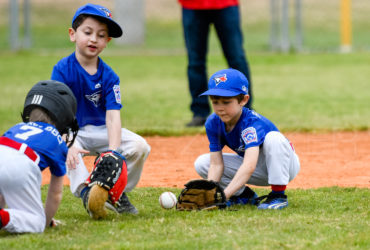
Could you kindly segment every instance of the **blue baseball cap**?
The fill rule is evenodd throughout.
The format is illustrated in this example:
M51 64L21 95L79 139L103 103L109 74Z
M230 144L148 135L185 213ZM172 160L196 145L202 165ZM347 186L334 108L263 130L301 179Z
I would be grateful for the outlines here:
M200 96L208 95L226 97L232 97L241 94L247 95L248 93L249 82L244 74L237 70L229 68L231 69L225 69L218 71L211 76L208 83L208 90L201 94Z
M72 20L72 25L78 16L79 16L83 14L88 15L95 16L100 18L107 24L108 28L109 35L110 37L114 37L116 38L121 36L122 34L122 30L119 24L115 22L112 18L112 15L110 10L103 6L89 3L85 5L78 8Z

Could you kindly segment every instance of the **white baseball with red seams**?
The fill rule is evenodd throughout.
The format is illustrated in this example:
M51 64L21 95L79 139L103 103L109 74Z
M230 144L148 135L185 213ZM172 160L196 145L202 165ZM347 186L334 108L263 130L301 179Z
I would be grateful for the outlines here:
M166 209L170 209L174 207L176 205L177 201L176 195L171 192L164 192L160 195L159 200L159 202L162 208Z

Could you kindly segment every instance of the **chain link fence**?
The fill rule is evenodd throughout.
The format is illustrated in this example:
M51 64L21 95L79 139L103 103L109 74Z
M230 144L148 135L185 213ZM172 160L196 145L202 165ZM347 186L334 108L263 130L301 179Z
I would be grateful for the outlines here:
M241 12L245 46L248 51L278 51L323 52L338 52L341 45L341 0L240 0ZM0 50L8 50L12 48L12 44L10 36L11 32L10 1L17 1L19 6L19 42L17 46L21 49L28 46L32 49L56 49L69 47L68 32L75 10L80 6L91 1L73 0L56 1L52 0L30 0L30 41L27 40L27 23L24 18L25 0L0 0ZM142 48L169 50L181 50L184 46L182 38L181 15L181 10L177 0L144 0L143 16L145 20L144 42L138 46ZM370 31L369 26L370 0L351 0L352 51L370 51ZM94 3L103 5L111 9L116 17L121 14L115 12L115 0L95 0ZM283 12L282 2L287 3L286 14L286 29L281 25ZM290 45L283 49L276 45L282 38ZM112 47L124 50L128 47L132 49L132 45L120 45L116 44ZM297 2L300 2L300 8L299 19L297 19ZM217 44L216 38L211 43L211 48L213 43Z

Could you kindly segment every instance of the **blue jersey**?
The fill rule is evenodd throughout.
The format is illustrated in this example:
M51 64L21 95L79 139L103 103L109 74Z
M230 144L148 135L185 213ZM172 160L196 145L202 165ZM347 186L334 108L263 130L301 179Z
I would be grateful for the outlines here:
M27 123L20 123L14 126L4 133L4 136L9 138L20 143L24 143L38 154L40 158L39 167L42 172L46 167L50 167L50 171L53 175L58 176L64 176L66 173L66 165L65 165L68 148L66 144L63 140L57 129L53 126L49 124L41 122L31 122Z
M278 131L277 127L270 121L266 118L252 110L245 108L243 108L242 114L232 131L226 132L225 125L219 117L214 113L210 115L205 124L206 132L208 137L210 150L212 152L221 151L225 145L234 151L239 155L243 157L244 153L247 148L261 145L264 142L266 134L272 131Z
M62 59L54 66L52 73L51 79L65 83L71 88L77 100L77 113L76 115L80 128L88 124L99 126L100 125L105 125L106 110L120 110L122 107L121 103L120 82L119 78L111 68L99 58L97 73L93 75L91 75L81 66L77 60L74 52L69 56Z

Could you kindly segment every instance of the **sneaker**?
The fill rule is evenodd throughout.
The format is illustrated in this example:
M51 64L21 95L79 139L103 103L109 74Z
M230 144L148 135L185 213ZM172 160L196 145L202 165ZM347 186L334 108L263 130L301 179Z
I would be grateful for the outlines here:
M263 203L259 204L257 208L260 209L264 210L267 209L282 209L288 206L288 203L287 196L284 194L270 192L268 195L262 196L258 198L258 202L262 201L263 199L267 198Z
M126 194L124 193L123 193L117 203L114 206L110 201L106 202L105 203L105 207L117 213L125 213L134 214L138 214L138 210L136 208L129 200Z
M232 196L226 203L227 206L229 207L235 205L247 205L245 204L255 205L257 204L257 200L258 196L254 191L247 186L246 186L243 192L238 196Z
M192 120L188 123L187 122L186 127L196 127L203 126L205 124L206 120L206 118L204 117L198 116L194 116Z
M87 211L88 204L88 202L89 196L90 188L86 186L87 187L83 188L80 194L80 197L84 206L84 207Z

